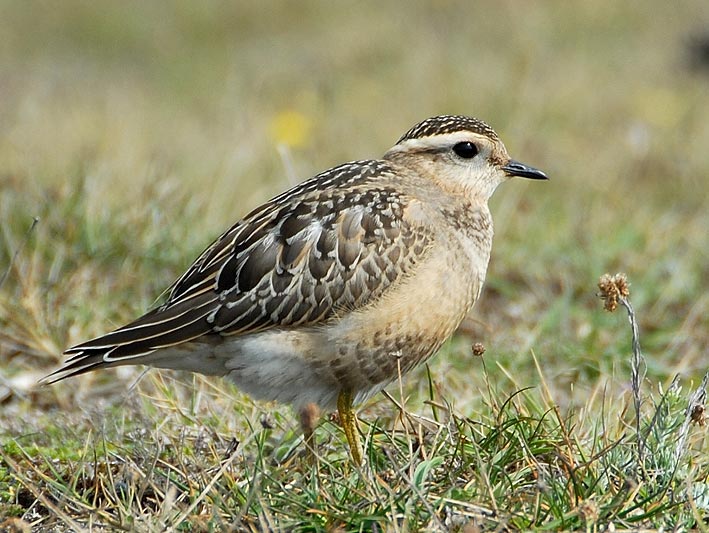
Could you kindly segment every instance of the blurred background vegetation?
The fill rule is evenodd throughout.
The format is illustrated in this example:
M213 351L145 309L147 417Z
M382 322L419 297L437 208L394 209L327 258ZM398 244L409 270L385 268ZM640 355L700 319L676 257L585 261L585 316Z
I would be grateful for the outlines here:
M513 157L547 171L549 183L508 182L492 201L496 235L486 290L464 331L431 364L433 379L463 413L480 407L481 361L470 356L470 342L483 341L490 378L509 392L539 383L530 355L535 352L559 401L582 404L591 392L609 382L627 383L629 339L617 316L605 315L595 295L598 277L606 271L626 271L643 336L649 378L668 383L676 373L695 381L707 369L709 348L709 68L699 43L709 35L709 5L706 0L622 2L420 1L405 2L225 1L18 2L3 0L0 7L0 272L8 271L0 290L0 401L5 402L0 427L15 430L18 413L76 409L80 399L126 394L126 381L108 384L116 370L35 392L34 381L59 363L64 348L141 314L209 242L251 208L296 182L342 161L378 157L413 124L429 116L446 113L468 114L486 120L500 133ZM407 379L407 391L427 393L423 370ZM133 379L137 369L117 374ZM26 236L35 216L40 221Z

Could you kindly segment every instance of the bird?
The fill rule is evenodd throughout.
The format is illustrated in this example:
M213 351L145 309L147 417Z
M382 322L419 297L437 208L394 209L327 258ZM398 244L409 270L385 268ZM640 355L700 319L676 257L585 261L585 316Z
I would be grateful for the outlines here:
M226 377L254 399L291 404L305 419L312 408L337 409L354 464L362 464L362 450L354 407L435 354L461 323L481 294L492 247L493 227L488 201L497 187L512 177L547 180L545 172L510 158L498 134L484 121L463 115L439 115L415 124L379 159L359 160L335 166L293 187L252 210L213 241L166 291L164 302L125 326L67 349L65 364L42 380L49 383L102 368L138 364Z

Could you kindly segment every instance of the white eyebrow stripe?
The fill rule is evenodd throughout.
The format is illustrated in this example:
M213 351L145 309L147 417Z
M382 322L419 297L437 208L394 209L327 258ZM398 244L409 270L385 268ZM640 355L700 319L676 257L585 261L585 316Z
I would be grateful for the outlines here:
M459 131L450 133L434 135L420 138L407 139L391 148L387 153L418 151L443 150L448 148L460 142L481 140L486 138L484 136L470 131Z

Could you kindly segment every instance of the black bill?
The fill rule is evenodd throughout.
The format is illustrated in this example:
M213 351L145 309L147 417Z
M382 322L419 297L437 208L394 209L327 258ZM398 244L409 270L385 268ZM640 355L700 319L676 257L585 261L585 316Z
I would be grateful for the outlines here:
M533 179L541 179L545 180L549 179L547 175L540 170L511 159L502 169L504 171L510 176L515 176Z

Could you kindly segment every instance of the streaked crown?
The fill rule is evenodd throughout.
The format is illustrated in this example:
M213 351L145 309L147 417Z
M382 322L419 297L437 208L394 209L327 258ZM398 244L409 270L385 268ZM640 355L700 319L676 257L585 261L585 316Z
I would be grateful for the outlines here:
M479 134L488 137L492 140L496 141L500 140L495 131L487 124L481 120L475 118L459 115L442 115L429 118L415 125L400 138L397 142L397 145L407 140L427 137L435 135L447 134L462 131L467 131Z

